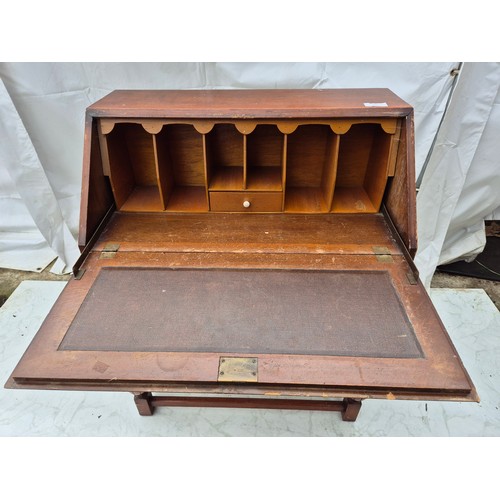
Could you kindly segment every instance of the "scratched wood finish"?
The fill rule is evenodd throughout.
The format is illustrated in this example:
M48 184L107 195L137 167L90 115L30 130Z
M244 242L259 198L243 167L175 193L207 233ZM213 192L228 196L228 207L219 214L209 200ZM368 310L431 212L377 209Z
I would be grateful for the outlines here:
M258 251L265 253L295 253L300 252L342 254L374 254L373 247L386 247L392 255L401 253L382 215L378 214L343 215L331 214L290 214L285 218L279 214L170 214L166 217L159 214L147 214L115 213L94 248L100 252L109 243L120 243L120 251L137 251L166 252L171 251L194 252L229 252L250 253Z
M89 381L73 382L70 390L117 392L130 392L136 394L151 391L163 393L171 393L205 395L221 395L231 397L236 394L242 396L259 396L272 397L281 396L293 398L354 398L365 399L369 398L395 400L393 399L442 401L443 397L438 393L420 393L416 390L394 389L389 391L384 389L370 388L359 388L327 387L296 385L291 386L277 385L270 385L262 386L253 384L199 383L187 384L163 381L159 384L141 381L125 382L114 381L113 385L107 386ZM21 383L15 381L11 375L5 384L5 388L14 389L44 389L43 381L26 380ZM447 395L446 401L479 401L477 393L474 389L465 399L463 395ZM60 390L68 390L68 385L54 380L50 388Z
M141 117L199 118L202 109L204 118L285 118L294 118L369 117L375 115L382 117L404 116L411 110L411 106L388 89L329 89L313 90L277 89L271 90L183 90L140 91L117 90L90 106L89 111L93 116L112 117ZM384 103L388 105L379 108L367 107L363 103Z

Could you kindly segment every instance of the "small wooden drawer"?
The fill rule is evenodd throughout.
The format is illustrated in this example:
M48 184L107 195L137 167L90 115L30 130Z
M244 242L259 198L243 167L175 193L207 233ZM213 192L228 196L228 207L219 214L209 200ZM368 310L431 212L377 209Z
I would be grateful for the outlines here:
M282 192L210 192L210 207L211 211L222 212L281 212L283 195Z

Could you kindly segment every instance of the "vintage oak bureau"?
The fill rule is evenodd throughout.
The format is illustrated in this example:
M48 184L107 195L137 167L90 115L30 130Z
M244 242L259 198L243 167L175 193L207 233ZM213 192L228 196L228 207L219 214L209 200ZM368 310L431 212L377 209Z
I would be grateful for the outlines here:
M416 249L413 108L386 89L353 89L349 90L242 90L116 91L87 108L79 242L83 254L74 267L74 274L8 381L8 388L70 389L133 392L140 415L151 415L157 406L199 406L341 410L344 420L355 420L364 398L478 401L477 394L420 280L412 260Z

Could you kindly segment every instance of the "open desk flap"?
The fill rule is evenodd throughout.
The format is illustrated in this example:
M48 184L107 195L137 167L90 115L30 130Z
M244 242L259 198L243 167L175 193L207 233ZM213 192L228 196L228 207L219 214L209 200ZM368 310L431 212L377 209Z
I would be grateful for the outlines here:
M387 397L470 400L476 397L473 387L426 293L420 284L411 284L407 277L408 265L401 256L394 255L390 264L374 255L288 254L267 255L232 253L222 256L215 252L198 253L152 252L118 252L110 259L95 251L88 259L83 277L70 282L13 374L15 385L32 387L97 388L104 390L157 390L177 384L196 390L201 386L217 384L222 393L236 384L259 393L275 386L287 390L299 387L310 387L340 395L347 394L365 397ZM221 359L255 360L255 369L232 376L221 369Z

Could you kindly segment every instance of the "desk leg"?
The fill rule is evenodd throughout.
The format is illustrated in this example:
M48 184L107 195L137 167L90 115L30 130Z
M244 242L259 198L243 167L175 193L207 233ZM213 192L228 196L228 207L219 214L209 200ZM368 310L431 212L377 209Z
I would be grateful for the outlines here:
M150 391L141 393L135 393L134 400L140 415L148 416L153 415L155 407L205 407L228 408L249 408L272 409L310 410L323 411L335 411L340 412L344 421L353 422L356 420L361 408L361 400L349 398L345 398L341 401L307 400L300 400L261 398L242 398L234 397L230 398L216 397L168 396L153 396Z
M149 416L153 415L154 411L154 407L152 403L153 396L151 392L145 392L139 393L134 395L134 401L137 407L138 411L141 416Z
M356 421L358 415L361 408L361 400L354 399L348 398L344 398L343 403L343 409L341 412L343 421L347 421L352 422Z

